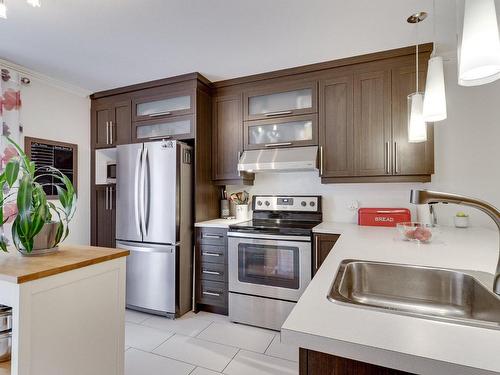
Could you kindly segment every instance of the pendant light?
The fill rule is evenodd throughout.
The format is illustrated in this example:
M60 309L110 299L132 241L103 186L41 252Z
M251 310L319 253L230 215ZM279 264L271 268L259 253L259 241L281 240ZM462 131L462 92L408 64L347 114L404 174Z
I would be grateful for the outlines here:
M28 4L29 4L34 7L41 7L41 0L27 0Z
M7 9L5 4L5 0L0 0L0 18L7 19Z
M407 19L407 23L415 24L416 30L416 91L408 96L408 142L413 143L423 142L427 141L427 126L424 120L423 113L423 94L419 90L419 60L418 27L418 23L422 22L427 17L427 13L423 12L419 12L414 14Z
M436 122L441 121L447 118L446 98L444 77L443 58L439 56L436 56L437 52L436 37L436 15L435 0L433 2L433 28L434 48L430 59L428 63L428 67L423 107L423 113L424 121L429 122Z
M496 12L494 0L465 0L462 34L459 42L458 55L458 70L459 74L458 81L459 85L466 86L475 86L490 83L500 78L500 42Z

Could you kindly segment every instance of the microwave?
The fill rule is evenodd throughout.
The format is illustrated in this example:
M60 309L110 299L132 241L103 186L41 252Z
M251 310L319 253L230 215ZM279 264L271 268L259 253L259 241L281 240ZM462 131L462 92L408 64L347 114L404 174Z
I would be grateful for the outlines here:
M116 183L116 163L108 163L107 166L106 175L107 183Z

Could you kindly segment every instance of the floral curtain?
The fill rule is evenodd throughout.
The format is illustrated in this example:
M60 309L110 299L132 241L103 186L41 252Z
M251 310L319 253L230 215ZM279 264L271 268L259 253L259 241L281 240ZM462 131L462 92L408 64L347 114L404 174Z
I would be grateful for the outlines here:
M20 117L21 101L20 82L18 73L0 66L1 71L0 88L0 123L2 126L2 136L0 142L0 155L1 159L0 166L2 172L7 162L13 157L17 155L15 148L7 142L5 136L9 137L17 143L20 143ZM11 221L16 213L16 203L10 199L4 206L4 220ZM6 236L10 239L10 226L8 222L5 229L0 222L0 226L4 231Z

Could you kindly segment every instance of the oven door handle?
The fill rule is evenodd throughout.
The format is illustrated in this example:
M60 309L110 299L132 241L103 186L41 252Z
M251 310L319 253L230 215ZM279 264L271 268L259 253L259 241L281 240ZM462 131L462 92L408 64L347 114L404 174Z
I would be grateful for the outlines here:
M301 242L311 242L311 236L301 236L279 235L270 235L268 234L250 233L234 232L228 231L228 237L232 237L252 239L278 240L288 241Z

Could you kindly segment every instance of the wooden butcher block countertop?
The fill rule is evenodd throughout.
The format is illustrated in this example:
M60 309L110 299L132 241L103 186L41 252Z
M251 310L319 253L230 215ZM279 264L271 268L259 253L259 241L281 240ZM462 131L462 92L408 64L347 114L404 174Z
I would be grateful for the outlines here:
M34 280L81 268L130 255L128 250L89 246L61 245L59 251L53 254L42 256L23 256L14 248L9 248L9 253L0 252L0 280L18 284Z

